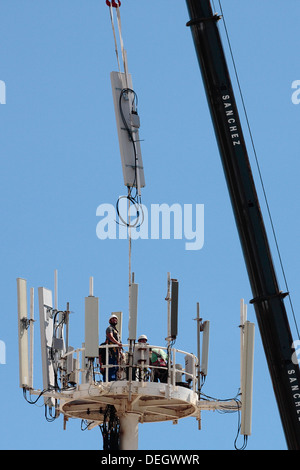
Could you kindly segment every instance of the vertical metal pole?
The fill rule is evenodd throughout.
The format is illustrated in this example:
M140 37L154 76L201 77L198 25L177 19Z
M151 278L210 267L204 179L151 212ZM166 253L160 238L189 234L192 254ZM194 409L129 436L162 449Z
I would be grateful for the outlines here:
M171 328L171 312L170 305L171 299L170 284L171 286L170 279L170 272L168 272L167 275L167 295L165 299L167 302L167 333L168 343L170 342Z
M132 249L131 234L131 225L130 206L130 189L128 186L128 229L129 247L129 286L130 286L132 281L131 266ZM129 305L130 303L130 298L129 300Z
M137 313L137 301L138 285L134 283L134 273L132 273L132 281L129 287L129 345L128 364L129 368L128 372L129 388L129 401L131 401L132 384L133 358L134 346L136 338Z
M133 348L134 342L131 338L130 340L129 345L129 356L128 354L129 364L128 377L129 387L128 398L129 402L131 402L132 396L132 376L133 358Z
M167 277L167 295L165 299L167 302L167 341L168 367L168 374L167 381L168 385L170 385L171 373L171 283L170 272L168 272ZM173 385L175 385L175 381L173 381ZM175 367L175 364L173 361L174 365ZM174 361L174 357L173 360Z
M201 348L200 337L201 324L200 311L200 306L198 301L197 304L197 314L196 318L197 330L197 362L198 360L197 367L197 390L198 398L200 401L201 387L201 363L200 352ZM201 410L199 410L199 414L197 419L198 423L198 429L201 430Z
M131 305L131 285L132 281L131 262L132 251L131 230L131 226L130 203L130 189L128 186L128 233L129 260L128 264L129 270L129 311L130 313ZM128 371L129 391L128 398L129 402L131 401L132 389L132 373L133 351L133 343L132 339L129 340L128 363ZM125 421L125 425L126 427L126 423Z
M89 280L89 296L93 296L94 285L93 284L93 277L90 277Z
M197 356L198 360L197 369L198 387L197 386L198 392L198 396L200 400L201 383L200 376L200 366L201 362L200 357L200 326L201 328L200 319L200 306L198 301L197 306L197 315L196 319L197 327Z
M69 342L69 313L70 315L69 306L69 302L67 302L66 311L65 313L66 315L65 321L66 325L66 347L65 345L66 352L68 352Z
M58 308L58 273L57 268L54 272L54 309L57 310Z

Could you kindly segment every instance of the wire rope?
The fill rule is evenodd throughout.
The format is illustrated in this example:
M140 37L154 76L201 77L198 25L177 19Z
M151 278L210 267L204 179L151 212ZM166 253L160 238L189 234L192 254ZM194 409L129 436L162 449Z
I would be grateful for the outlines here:
M286 289L289 295L289 301L295 326L299 340L300 336L294 309L293 304L290 293L281 254L273 220L270 208L260 166L252 132L248 115L243 94L239 77L236 64L234 57L228 30L222 6L221 1L222 0L218 0L219 6L223 21L226 36L236 78L240 96L245 117L252 147L258 171L259 177L270 222L275 244L283 277ZM213 1L213 5L215 9L215 7Z

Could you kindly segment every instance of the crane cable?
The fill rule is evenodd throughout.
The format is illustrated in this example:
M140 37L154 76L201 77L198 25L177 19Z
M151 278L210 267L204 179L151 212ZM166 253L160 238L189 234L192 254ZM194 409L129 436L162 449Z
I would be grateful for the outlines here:
M276 247L277 252L279 259L281 269L283 276L286 289L289 295L289 300L294 322L296 330L298 335L298 339L300 340L300 336L291 296L289 290L286 276L281 255L277 238L273 221L270 209L260 167L252 133L243 95L235 61L227 27L221 3L221 0L218 0L219 5L224 25L227 40L233 65L236 78L243 108L248 129L257 167L260 180L265 201L269 218ZM213 0L213 5L215 10L214 2Z
M138 189L138 168L137 166L138 162L136 148L136 144L131 131L126 122L122 110L122 98L125 93L132 93L134 96L134 100L137 100L137 96L134 90L129 87L127 55L124 45L122 34L122 28L120 11L121 1L119 0L106 0L106 3L109 8L111 22L114 40L115 50L118 65L119 73L122 73L120 64L116 31L114 24L114 17L113 8L116 8L117 23L121 50L126 86L121 92L119 106L122 119L125 127L128 133L129 139L132 143L135 157L135 174L136 194L132 196L132 188L127 187L128 192L126 196L119 197L117 201L116 208L118 216L124 226L127 226L129 242L129 262L128 260L129 268L129 288L132 283L132 240L131 229L140 227L144 220L144 214L140 195ZM119 210L119 201L125 197L128 201L128 207L127 211L128 217L128 222L121 217ZM136 220L131 224L131 214L130 209L131 205L135 207L136 211ZM129 309L130 307L130 291L129 293Z
M121 72L120 62L119 58L118 49L117 38L114 24L113 9L112 3L110 3L109 8L111 22L113 34L115 47L115 51L118 65L119 72Z
M121 72L121 69L118 49L118 45L116 31L114 23L114 17L113 8L117 9L116 10L117 22L121 52L123 64L123 67L126 79L126 84L128 89L128 73L127 56L122 35L122 28L120 11L121 1L119 0L115 1L115 0L110 1L106 0L106 3L109 7L110 18L111 22L114 40L115 50L118 66L119 72Z

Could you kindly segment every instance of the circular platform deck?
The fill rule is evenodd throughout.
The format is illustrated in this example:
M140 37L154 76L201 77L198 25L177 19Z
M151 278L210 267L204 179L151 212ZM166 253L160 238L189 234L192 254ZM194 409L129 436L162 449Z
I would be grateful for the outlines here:
M91 421L96 421L98 424L103 422L104 415L107 405L113 405L118 415L122 416L123 414L134 413L139 415L139 422L151 422L172 421L191 416L196 416L198 398L196 393L188 388L181 386L174 386L163 383L145 382L138 382L116 381L107 383L93 384L86 384L80 385L78 390L74 391L70 396L62 394L60 404L60 410L66 417L79 418Z

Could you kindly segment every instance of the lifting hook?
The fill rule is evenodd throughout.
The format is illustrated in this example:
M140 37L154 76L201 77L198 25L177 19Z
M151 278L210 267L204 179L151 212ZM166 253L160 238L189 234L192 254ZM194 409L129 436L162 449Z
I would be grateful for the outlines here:
M119 0L112 0L112 2L111 2L108 0L106 0L106 4L110 7L111 6L115 8L117 8L121 6L121 1Z

